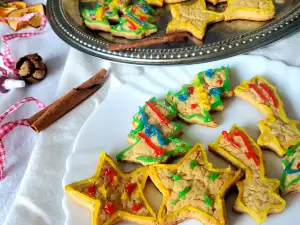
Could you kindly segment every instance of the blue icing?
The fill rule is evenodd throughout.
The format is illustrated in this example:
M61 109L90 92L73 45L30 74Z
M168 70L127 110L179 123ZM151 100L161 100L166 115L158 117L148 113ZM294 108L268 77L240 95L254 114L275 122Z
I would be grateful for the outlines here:
M208 69L210 70L205 71L205 76L206 76L211 79L215 78L214 77L214 73L212 69Z
M187 94L182 94L178 96L178 100L182 102L184 102L188 99L189 95Z
M139 107L139 111L141 114L141 120L144 124L145 128L145 132L146 136L150 137L155 135L156 133L157 135L157 139L159 144L163 146L167 145L167 141L166 140L162 138L161 132L157 127L153 125L149 125L148 123L148 119L145 113L142 109L143 108Z
M220 88L212 88L209 90L209 94L212 96L219 96L222 92Z

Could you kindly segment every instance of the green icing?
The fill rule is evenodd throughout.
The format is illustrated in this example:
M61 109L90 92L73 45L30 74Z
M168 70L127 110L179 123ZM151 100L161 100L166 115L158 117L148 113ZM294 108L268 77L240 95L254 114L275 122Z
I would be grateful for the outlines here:
M176 97L177 97L181 95L181 94L185 94L188 95L188 91L187 86L184 85L180 91L176 92L173 94L175 98Z
M170 171L168 174L171 178L172 176L172 178L174 181L178 181L182 179L179 175L171 173Z
M299 149L300 145L300 142L298 142L295 146L287 150L286 155L289 156L293 156L296 152L298 147Z
M215 99L214 103L211 104L211 109L217 108L218 106L222 106L223 104L223 103L219 95L215 96L211 96Z
M286 175L287 175L286 172L283 172L282 176L280 180L280 188L281 192L284 192L285 191L285 187Z
M197 161L196 160L192 160L190 163L190 168L192 168L192 169L198 165Z
M213 71L218 71L225 70L225 79L223 83L223 86L221 88L222 93L225 92L229 91L230 89L229 73L229 69L228 67L224 68L226 67L222 67L219 69Z
M186 195L191 189L191 187L187 186L183 189L183 190L178 193L178 198L172 201L171 204L174 205L180 200L184 200L186 196Z
M289 164L287 160L282 160L282 163L285 167L289 165L287 164Z
M219 177L219 173L215 172L212 172L212 173L208 175L208 179L214 181Z
M300 181L300 176L298 176L298 177L288 183L288 186L291 186L295 184Z
M206 204L206 205L211 206L212 206L213 202L213 201L209 196L204 193L203 196L204 200Z
M211 116L209 115L208 111L204 110L204 116L198 115L200 114L184 115L180 113L181 114L177 114L182 118L187 119L191 119L195 117L202 120L206 123L211 122L212 120Z

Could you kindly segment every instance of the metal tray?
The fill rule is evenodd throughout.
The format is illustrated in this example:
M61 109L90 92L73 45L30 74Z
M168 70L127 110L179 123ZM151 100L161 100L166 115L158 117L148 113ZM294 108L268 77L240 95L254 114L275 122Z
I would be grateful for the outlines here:
M59 37L72 46L84 52L97 57L118 62L145 65L161 65L198 63L211 61L229 57L247 52L264 46L289 35L300 28L300 0L273 0L276 8L276 15L273 20L266 22L257 22L241 20L217 23L209 26L202 47L198 47L190 41L163 44L140 48L121 51L107 51L107 43L124 43L130 41L123 38L114 37L107 33L101 32L95 32L87 28L83 23L80 13L80 8L85 4L96 4L94 0L87 0L83 3L76 0L47 0L47 11L49 20L52 27ZM164 34L168 22L171 18L167 5L164 8L158 9L158 17L157 21L158 27L158 32L154 35L160 35ZM225 4L219 4L215 10L220 11L224 10ZM211 4L207 7L213 7Z

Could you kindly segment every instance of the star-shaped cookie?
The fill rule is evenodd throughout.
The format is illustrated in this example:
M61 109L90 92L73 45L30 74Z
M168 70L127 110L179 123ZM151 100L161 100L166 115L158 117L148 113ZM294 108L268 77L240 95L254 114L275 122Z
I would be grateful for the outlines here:
M233 171L229 168L225 169L216 169L212 168L212 164L208 162L206 153L201 144L197 143L177 164L162 165L162 164L150 166L150 172L149 172L151 179L159 190L163 195L163 201L159 210L157 219L159 224L177 224L182 221L193 218L198 220L204 224L211 225L226 225L226 212L224 204L224 196L227 190L239 180L242 175L241 170Z
M275 12L275 8L272 0L227 0L228 4L227 8L224 13L226 21L240 19L259 21L265 21L274 18Z
M189 32L194 36L199 39L203 39L208 24L217 22L222 21L224 17L223 13L219 13L207 10L206 8L206 4L204 0L198 0L191 5L186 6L181 4L174 4L170 5L171 15L172 13L172 19L167 27L167 33L180 32Z
M255 222L259 224L264 222L269 214L279 213L283 211L287 203L278 195L280 181L276 179L270 179L265 177L265 171L262 153L260 148L251 137L247 135L245 131L234 124L229 133L225 131L218 137L217 141L209 145L209 150L221 156L237 167L242 169L245 171L246 177L244 180L237 183L238 190L239 192L238 197L234 205L234 210L243 213L247 213L254 218Z
M258 139L259 146L270 149L280 156L284 156L287 149L291 147L300 141L300 132L297 128L298 121L294 120L290 120L287 116L284 109L284 105L276 90L277 89L264 78L259 76L255 76L249 81L243 81L241 85L237 86L234 90L234 94L238 97L248 102L257 108L266 118L266 119L259 121L259 127L261 134Z
M145 224L150 225L155 224L156 216L145 198L143 192L148 176L147 168L141 168L134 171L129 174L123 173L107 155L102 151L95 174L90 178L76 182L66 186L65 190L68 196L76 202L92 211L92 225L108 225L117 223L119 221L127 221L140 224Z
M282 161L282 163L284 167L284 169L281 180L280 187L281 192L284 194L299 192L300 192L300 142L298 142L295 146L287 150L287 153L285 157Z

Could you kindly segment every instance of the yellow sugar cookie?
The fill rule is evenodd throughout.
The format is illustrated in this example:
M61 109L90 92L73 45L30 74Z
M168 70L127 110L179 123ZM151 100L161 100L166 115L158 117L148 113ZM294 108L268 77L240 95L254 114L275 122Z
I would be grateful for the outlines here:
M209 145L209 150L221 156L229 162L236 166L237 168L241 168L245 172L246 176L244 180L237 183L238 191L239 191L238 196L233 208L237 211L242 213L246 213L253 217L256 223L260 224L264 222L269 214L280 213L284 210L286 203L278 194L280 182L276 179L270 179L266 177L262 152L260 148L250 136L242 129L235 125L234 124L229 133L224 130L215 142Z
M139 224L151 225L155 225L156 216L152 209L145 198L143 192L148 176L147 168L141 168L134 171L129 174L121 172L113 161L107 156L105 152L101 152L99 162L95 174L90 178L73 183L65 187L65 191L70 198L76 202L92 211L92 225L108 225L117 223L119 221L127 221Z
M191 5L185 6L187 5L177 4L171 5L170 8L172 16L172 20L170 22L167 27L167 33L180 32L189 32L194 36L199 39L203 39L208 24L217 22L222 21L224 17L223 13L219 13L207 10L206 8L206 4L204 0L198 0Z
M227 8L224 13L225 17L225 21L240 19L259 21L265 21L274 18L275 12L275 8L272 0L228 0L228 4Z
M196 219L207 225L226 225L226 212L224 200L225 193L241 178L242 174L241 170L234 171L229 168L225 169L214 169L208 161L206 153L201 144L197 143L177 164L159 165L150 166L150 172L149 172L151 179L159 190L163 195L163 201L160 207L157 218L157 224L166 225L177 224L180 222L190 219Z

